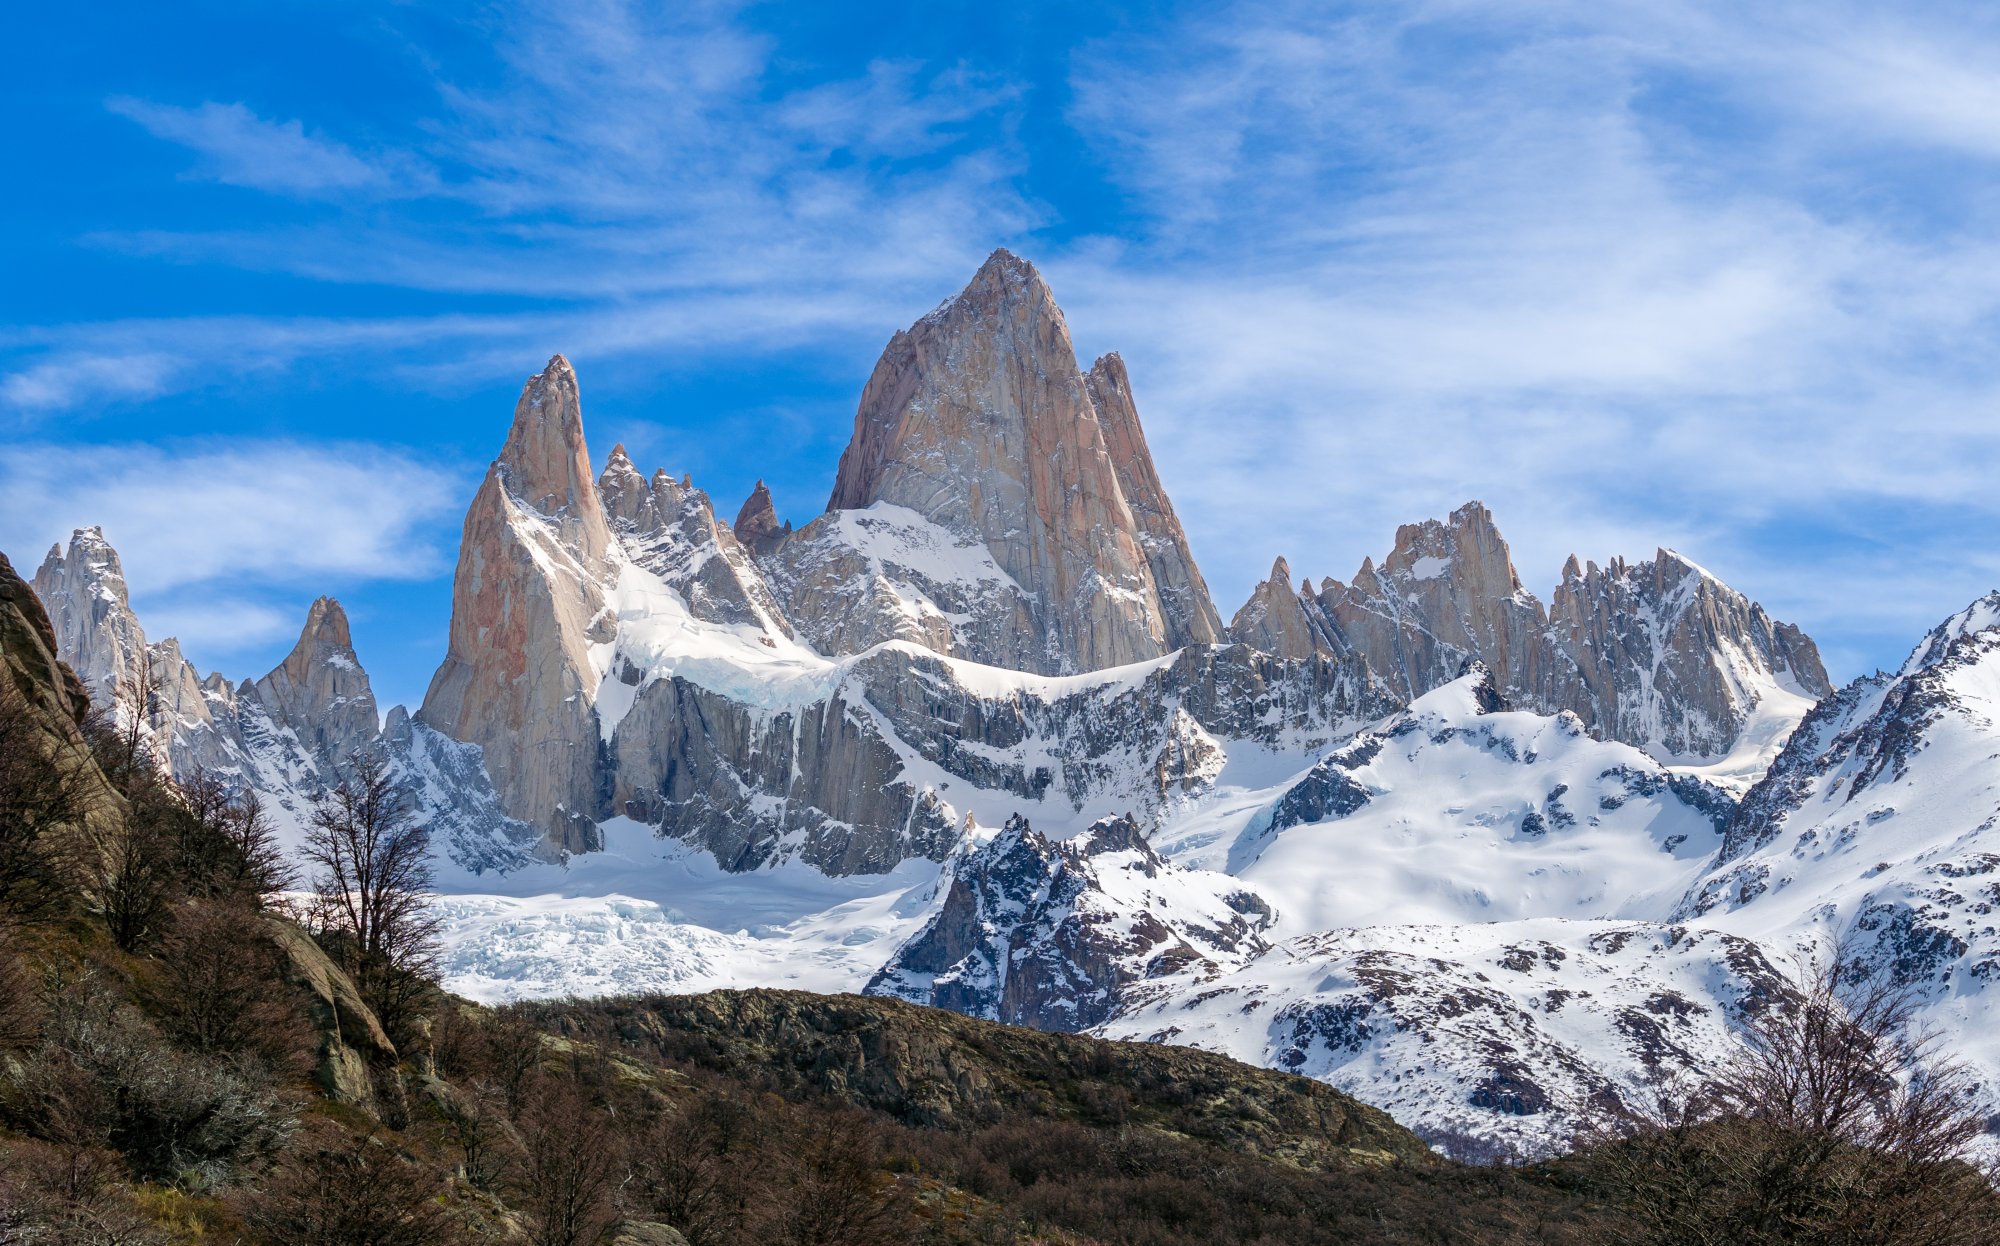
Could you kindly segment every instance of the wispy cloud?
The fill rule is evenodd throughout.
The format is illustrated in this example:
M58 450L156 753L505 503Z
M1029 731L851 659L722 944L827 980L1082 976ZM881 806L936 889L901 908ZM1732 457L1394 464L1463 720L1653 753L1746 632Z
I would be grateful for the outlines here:
M1814 626L1844 627L1825 585L1896 584L1900 627L1926 626L1995 571L1963 520L2000 521L2000 504L1980 482L2000 463L2000 375L1987 344L2000 303L2000 231L1984 221L1938 229L1939 212L1991 197L1996 169L1951 167L1907 192L1882 163L1928 148L1989 157L1980 67L2000 66L1996 44L1868 18L1844 5L1801 7L1445 3L1394 6L1238 5L1198 13L1138 49L1122 38L1078 56L1073 117L1148 225L1142 233L1078 248L1054 266L1081 334L1127 354L1166 474L1220 593L1234 600L1279 550L1298 568L1345 576L1402 522L1478 496L1496 507L1528 582L1545 594L1565 554L1649 553L1653 542L1678 544ZM1836 532L1918 515L1896 576L1871 552L1770 537L1778 516Z
M202 158L194 175L232 185L290 195L313 197L335 192L365 191L387 193L410 189L403 180L417 167L404 156L394 160L398 170L365 158L337 141L308 132L299 120L273 121L260 117L240 102L207 102L188 108L122 96L106 101L110 111L134 121L155 136L187 148Z
M88 446L17 442L0 448L0 545L30 568L50 545L65 541L76 526L100 525L124 557L135 593L155 593L209 584L248 583L311 585L342 578L423 578L449 566L449 558L424 529L429 521L462 505L467 480L401 454L363 445L246 442L159 446Z
M38 361L0 378L0 402L30 413L64 409L103 399L137 400L152 397L168 389L179 368L172 356L152 351L107 354L81 350Z
M1960 0L1895 10L1856 1L1463 0L1170 6L1068 56L1068 102L1014 64L901 56L830 72L759 25L756 5L502 4L479 18L479 65L424 55L431 103L388 133L339 132L244 100L118 97L111 107L194 157L188 174L283 199L282 224L250 214L212 229L104 229L90 241L128 254L341 284L343 305L368 306L367 290L418 292L393 315L196 317L27 328L0 370L0 401L39 418L338 357L408 387L510 377L560 347L590 373L598 360L737 361L746 372L811 351L856 371L875 344L956 286L995 242L1022 248L1050 272L1081 347L1126 354L1160 465L1226 609L1281 551L1300 569L1346 576L1403 522L1481 496L1498 511L1528 582L1545 592L1565 554L1640 554L1673 543L1820 632L1850 631L1852 653L1928 624L1996 574L1982 534L2000 524L2000 363L1989 346L2000 305L2000 14ZM466 311L422 317L442 293Z
M0 446L0 546L24 575L31 575L50 546L67 543L74 528L98 524L121 555L135 608L150 639L177 637L189 659L237 678L256 673L295 637L304 617L303 602L314 596L388 582L422 580L444 574L452 565L451 524L473 482L470 474L369 445L230 440L160 445L87 446L23 440ZM394 666L396 696L412 696L408 670ZM380 653L383 637L369 637L363 647Z

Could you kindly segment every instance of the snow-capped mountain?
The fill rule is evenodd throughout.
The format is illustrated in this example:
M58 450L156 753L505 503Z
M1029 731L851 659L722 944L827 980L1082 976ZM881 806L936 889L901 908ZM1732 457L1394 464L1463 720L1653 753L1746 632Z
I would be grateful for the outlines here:
M1929 1023L1951 1036L1954 1051L2000 1074L2000 995L1987 991L2000 972L2000 839L2000 614L2000 594L1995 592L1952 616L1921 640L1900 670L1859 679L1818 705L1800 726L1767 775L1746 797L1713 864L1690 889L1674 915L1778 946L1814 936L1843 943L1905 983L1921 984Z
M1358 654L1400 696L1412 699L1454 678L1468 660L1482 661L1517 704L1551 714L1568 711L1601 738L1622 740L1741 792L1761 774L1797 720L1831 688L1814 643L1679 554L1661 548L1653 560L1634 565L1615 558L1605 569L1570 558L1547 607L1523 585L1489 511L1475 501L1446 519L1402 526L1383 564L1366 559L1350 585L1330 579L1292 586L1290 567L1282 558L1232 621L1231 636L1274 653Z
M1343 582L1298 583L1284 558L1224 630L1147 449L1126 367L1115 354L1082 369L1051 291L1031 264L999 251L961 293L892 338L866 387L825 513L794 529L761 483L728 524L689 476L640 470L620 445L593 474L578 376L560 355L529 380L464 524L448 651L419 710L378 713L337 603L315 602L295 652L259 680L198 679L171 641L147 642L103 534L84 530L36 576L64 655L101 703L139 714L165 765L221 770L299 819L362 749L386 757L437 826L451 982L481 996L759 985L874 991L1005 1020L1208 1046L1334 1082L1455 1148L1536 1152L1625 1111L1662 1078L1699 1075L1730 1047L1744 1013L1783 991L1796 953L1860 931L1892 970L1930 984L1934 1017L1958 1033L1989 1022L1982 992L1995 962L1986 835L1995 825L2000 597L1980 603L1929 636L1903 670L1832 691L1812 641L1679 554L1565 566L1547 604L1523 585L1492 515L1479 502L1398 531L1389 555ZM2000 1049L1969 1048L2000 1087Z

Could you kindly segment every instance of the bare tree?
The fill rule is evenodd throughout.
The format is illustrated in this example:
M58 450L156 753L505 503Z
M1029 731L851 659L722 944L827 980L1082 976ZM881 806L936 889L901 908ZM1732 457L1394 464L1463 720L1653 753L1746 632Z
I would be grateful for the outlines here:
M373 755L357 756L352 774L329 793L315 809L302 852L313 869L311 884L317 898L323 932L354 969L371 1006L394 1035L408 1020L436 958L438 923L429 906L433 872L428 857L430 830L414 821L408 797Z
M40 1034L41 1012L37 995L37 986L28 962L19 945L4 928L0 928L0 1051L28 1047Z
M914 1228L910 1202L893 1178L881 1169L881 1140L864 1114L853 1110L822 1109L811 1114L778 1168L775 1196L763 1205L758 1240L778 1246L892 1246L912 1240Z
M619 1173L618 1146L605 1111L592 1107L572 1081L563 1079L546 1083L523 1123L522 1183L533 1230L530 1236L534 1246L597 1246L612 1236L621 1221L611 1199Z
M1973 1077L1916 1024L1921 997L1908 985L1858 969L1859 960L1838 955L1806 969L1799 992L1772 1001L1748 1022L1745 1049L1699 1094L1665 1096L1662 1109L1629 1140L1603 1147L1598 1162L1622 1190L1634 1223L1622 1240L1655 1244L1806 1242L1830 1246L1966 1246L2000 1239L2000 1204L1971 1150L1984 1125L1975 1108Z
M173 828L176 812L158 789L132 789L123 832L112 838L102 854L98 890L105 924L115 944L122 950L135 951L163 926L182 878L175 867Z
M164 941L151 1002L167 1033L183 1048L219 1056L252 1055L283 1077L303 1077L310 1069L314 1037L305 1022L306 1001L284 986L284 959L262 928L263 919L239 901L191 902L180 907Z
M633 1157L633 1174L626 1191L653 1217L674 1225L692 1246L720 1246L736 1238L749 1212L752 1182L745 1179L749 1163L736 1146L741 1131L729 1117L740 1110L724 1098L709 1098L684 1102L675 1110L664 1114L644 1136Z
M469 1237L440 1201L443 1185L436 1173L404 1160L376 1138L344 1136L330 1126L310 1133L283 1158L264 1189L248 1198L244 1216L262 1241L293 1246L453 1246Z

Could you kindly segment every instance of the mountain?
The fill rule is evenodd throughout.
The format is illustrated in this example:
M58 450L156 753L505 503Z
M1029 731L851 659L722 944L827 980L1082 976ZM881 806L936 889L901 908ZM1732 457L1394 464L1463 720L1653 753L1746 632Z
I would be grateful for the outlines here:
M172 638L150 643L130 603L120 559L99 528L77 529L67 548L52 548L34 578L35 593L47 603L59 652L81 675L92 696L121 726L136 722L142 740L163 768L182 776L198 768L269 798L270 812L291 833L302 827L312 800L336 779L345 760L377 739L379 724L370 684L355 655L344 610L330 597L313 602L296 646L281 664L259 679L230 682L217 673L202 679Z
M1619 740L1740 791L1754 782L1806 710L1832 690L1812 640L1678 554L1663 549L1649 562L1580 566L1572 556L1547 607L1523 585L1489 510L1472 501L1442 520L1402 526L1381 566L1367 558L1349 585L1330 579L1293 588L1283 559L1237 614L1230 635L1280 654L1356 653L1403 698L1414 699L1454 678L1469 660L1490 668L1513 701L1547 714L1570 712L1600 738Z
M499 456L490 467L466 516L455 578L448 651L425 696L420 720L446 735L481 747L510 816L546 829L558 851L593 847L599 778L597 739L589 698L599 679L590 650L609 638L605 612L613 564L613 538L586 456L577 379L567 360L558 355L525 385Z
M1866 722L1927 793L1975 783L1925 766L1930 756L1980 756L1975 691L1936 683L1970 659L1971 614L1909 671L1832 693L1811 640L1679 554L1566 566L1547 604L1524 586L1494 517L1479 502L1402 529L1348 583L1299 581L1283 558L1224 630L1149 453L1124 361L1111 354L1082 369L1052 293L1031 264L998 251L963 291L891 339L863 393L827 509L795 529L761 481L728 522L690 475L641 467L618 445L594 471L578 376L560 355L525 382L504 442L465 514L448 649L419 710L378 711L338 605L315 602L294 652L260 679L197 678L172 641L148 643L103 534L83 531L38 574L62 654L113 710L135 707L165 766L220 770L299 823L363 752L385 760L437 832L448 982L487 999L768 985L872 993L1050 1029L1202 1045L1317 1078L1395 1110L1436 1144L1469 1154L1544 1154L1631 1110L1660 1078L1698 1080L1734 1043L1746 1016L1786 988L1795 950L1851 928L1875 933L1886 965L1973 976L1937 1007L1971 1009L1980 964L1976 888L1931 875L1932 835L1977 835L1911 793L1894 806L1927 829L1878 858L1895 885L1829 925L1852 880L1755 885L1799 873L1793 826L1812 821L1816 845L1848 832L1817 822L1853 791L1828 785Z
M1730 930L1777 947L1815 941L1840 946L1849 961L1919 989L1927 1023L1949 1036L1954 1055L1974 1062L1984 1077L2000 1077L2000 999L1987 990L2000 971L2000 937L1991 914L2000 899L2000 853L1994 841L2000 809L2000 592L1982 597L1929 632L1898 671L1860 678L1819 704L1795 732L1769 772L1744 798L1709 869L1689 887L1675 918Z
M982 550L1003 578L972 613L936 637L952 655L1042 675L1084 672L1155 658L1185 643L1216 640L1220 624L1146 449L1122 360L1109 356L1084 375L1052 293L1034 266L1001 249L987 260L964 291L890 341L865 388L827 509L829 516L881 506L902 508L943 533L960 551ZM797 613L816 617L823 612L804 602ZM887 638L842 637L845 646Z

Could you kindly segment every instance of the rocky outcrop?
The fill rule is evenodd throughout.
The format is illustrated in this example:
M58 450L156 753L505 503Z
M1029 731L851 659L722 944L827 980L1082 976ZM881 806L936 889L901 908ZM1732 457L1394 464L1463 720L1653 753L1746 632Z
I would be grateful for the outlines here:
M377 742L381 724L370 682L353 649L347 616L337 600L323 596L312 603L300 638L286 658L255 685L256 696L275 722L290 730L315 758L337 771L358 751Z
M925 927L902 946L869 984L868 991L986 1018L1048 1030L1078 1031L1103 1023L1130 1002L1126 994L1138 982L1244 960L1264 948L1257 934L1270 920L1269 906L1226 876L1184 870L1161 859L1129 816L1102 819L1071 840L1050 841L1017 816L988 841L969 845L947 866L942 902Z
M1099 416L1100 428L1123 496L1132 513L1140 546L1145 553L1163 609L1169 647L1176 648L1195 643L1212 643L1222 638L1223 630L1206 584L1193 559L1187 539L1154 466L1139 419L1127 368L1121 356L1114 352L1099 358L1085 378L1087 390Z
M980 545L1021 595L1000 608L1025 607L1028 627L995 626L954 637L949 653L1013 669L1052 674L1095 670L1160 656L1181 640L1212 636L1219 628L1140 438L1121 366L1105 365L1101 391L1121 404L1108 435L1051 292L1033 266L1002 250L991 257L961 294L892 339L863 392L852 440L842 456L828 512L857 511L880 505L901 507L959 541ZM1128 481L1150 510L1142 523L1125 491ZM1170 579L1164 598L1156 562Z
M76 529L67 550L53 545L34 577L33 588L47 612L59 652L84 683L91 699L122 721L148 679L149 653L145 638L131 607L121 560L98 526Z
M1815 646L1797 627L1773 621L1764 609L1676 553L1661 548L1653 560L1632 565L1616 558L1602 570L1593 562L1580 569L1573 557L1566 566L1550 607L1550 636L1557 655L1536 698L1540 703L1571 709L1605 737L1635 742L1664 757L1714 757L1735 749L1747 721L1763 701L1792 701L1786 729L1811 703L1833 691Z
M479 745L509 814L545 830L555 851L573 851L597 846L596 813L601 801L599 739L593 702L602 673L592 665L591 647L612 639L614 622L605 611L608 584L615 579L614 539L590 472L575 373L558 355L524 385L509 434L467 513L455 579L448 651L425 696L421 720L452 738Z
M1522 585L1489 510L1475 501L1455 510L1445 522L1433 520L1399 527L1392 551L1379 567L1367 559L1350 585L1328 580L1318 594L1326 616L1379 677L1408 701L1455 679L1468 660L1478 660L1499 674L1509 689L1534 690L1544 682L1547 659L1544 607Z
M759 555L769 554L779 546L793 530L789 521L780 525L770 491L760 478L740 509L733 525L734 534L741 545Z
M788 636L792 632L755 562L730 528L717 522L710 499L685 476L677 481L662 469L649 481L637 471L621 444L615 447L597 486L603 507L619 544L619 556L681 596L692 616L709 622L748 627Z
M1346 650L1344 639L1330 624L1319 601L1308 585L1293 586L1288 562L1282 556L1275 561L1269 578L1258 586L1230 623L1230 638L1284 658L1302 659L1318 654L1336 654Z
M262 934L279 955L284 980L302 990L308 1002L307 1017L317 1036L315 1079L327 1095L337 1101L370 1111L379 1109L378 1082L389 1087L391 1096L401 1096L395 1073L398 1057L395 1047L351 980L304 930L281 918L261 919Z
M1092 1100L1102 1086L1118 1086L1132 1104L1125 1128L1137 1136L1169 1128L1182 1138L1220 1142L1241 1153L1270 1156L1304 1169L1395 1160L1421 1170L1437 1162L1423 1145L1384 1114L1328 1087L1191 1048L1120 1042L1012 1027L888 999L755 989L662 997L605 1006L621 1011L620 1029L678 1064L771 1084L787 1095L806 1090L890 1114L912 1125L952 1126L1015 1111L1053 1120L1102 1119Z
M1746 788L1813 701L1832 691L1815 646L1797 627L1772 620L1763 608L1670 550L1636 566L1614 559L1605 569L1570 558L1548 608L1523 586L1488 509L1472 501L1446 519L1399 527L1393 550L1379 567L1367 558L1350 584L1331 579L1293 591L1283 559L1231 622L1230 637L1284 655L1355 654L1403 700L1412 700L1453 679L1470 660L1488 666L1511 702L1544 713L1571 712L1598 737L1633 744L1668 762L1701 762L1739 756L1742 761L1717 777Z

